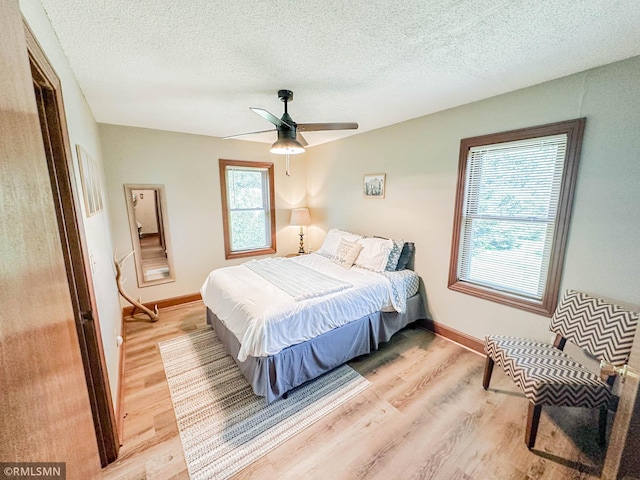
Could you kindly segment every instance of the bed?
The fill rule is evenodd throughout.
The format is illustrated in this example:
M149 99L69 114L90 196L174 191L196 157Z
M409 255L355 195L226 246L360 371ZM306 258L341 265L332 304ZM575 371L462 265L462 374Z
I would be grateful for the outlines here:
M265 397L268 404L283 396L292 389L358 356L369 353L407 325L425 317L425 307L419 292L419 276L406 267L413 252L413 244L394 240L366 238L334 229L329 232L319 252L287 259L278 257L249 261L241 265L217 269L211 272L204 283L201 292L206 308L207 320L257 395Z

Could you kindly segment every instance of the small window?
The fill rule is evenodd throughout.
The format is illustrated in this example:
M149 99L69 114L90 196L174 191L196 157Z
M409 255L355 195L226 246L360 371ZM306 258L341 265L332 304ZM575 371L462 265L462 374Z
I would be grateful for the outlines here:
M274 170L273 163L226 160L220 159L219 163L222 198L224 241L226 259L266 254L276 253L275 226L274 187Z
M554 312L557 303L574 188L585 118L570 121L461 140L459 172L448 288L549 316Z

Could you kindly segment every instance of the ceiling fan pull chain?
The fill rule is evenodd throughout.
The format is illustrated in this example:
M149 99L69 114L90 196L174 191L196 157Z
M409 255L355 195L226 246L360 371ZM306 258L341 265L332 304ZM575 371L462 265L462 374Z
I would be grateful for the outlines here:
M289 154L286 154L286 176L290 176L290 171Z

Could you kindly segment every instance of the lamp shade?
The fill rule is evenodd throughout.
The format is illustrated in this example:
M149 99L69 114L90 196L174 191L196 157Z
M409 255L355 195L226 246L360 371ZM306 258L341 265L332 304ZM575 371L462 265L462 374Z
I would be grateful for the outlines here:
M271 147L270 152L276 154L299 154L305 152L304 148L296 139L292 138L283 137L278 139Z
M309 208L296 208L291 210L291 214L290 225L297 226L306 226L311 224Z

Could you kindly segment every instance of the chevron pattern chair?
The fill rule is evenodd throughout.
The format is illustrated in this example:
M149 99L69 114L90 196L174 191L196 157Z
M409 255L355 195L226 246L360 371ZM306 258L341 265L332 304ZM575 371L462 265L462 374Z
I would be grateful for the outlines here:
M525 443L530 450L534 446L542 407L546 405L600 408L599 423L599 441L602 446L605 442L607 414L615 376L604 376L604 380L563 352L567 339L601 360L617 366L627 363L638 321L638 314L577 291L567 290L552 318L549 329L557 335L553 345L544 342L515 337L491 335L485 338L486 361L483 382L484 389L488 389L495 362L502 367L529 400L528 420L525 435Z

